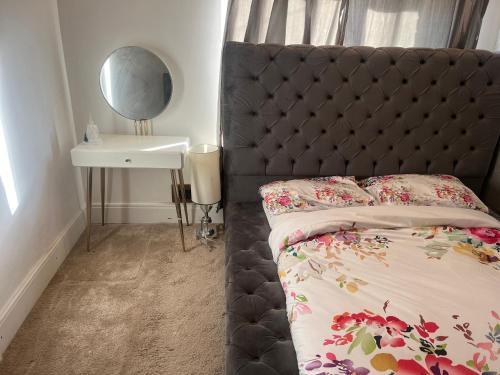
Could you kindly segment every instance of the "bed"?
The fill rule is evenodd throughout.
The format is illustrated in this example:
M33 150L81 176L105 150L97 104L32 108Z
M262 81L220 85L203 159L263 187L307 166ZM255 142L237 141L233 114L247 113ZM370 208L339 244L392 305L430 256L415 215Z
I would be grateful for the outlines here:
M271 181L321 176L355 176L359 178L401 173L454 175L482 197L499 171L496 166L500 128L500 57L485 51L445 49L438 50L392 48L285 46L228 42L225 47L223 59L223 184L226 236L226 374L298 374L307 364L298 362L291 335L285 296L268 241L270 229L258 195L258 187ZM499 201L489 201L489 205L498 205Z

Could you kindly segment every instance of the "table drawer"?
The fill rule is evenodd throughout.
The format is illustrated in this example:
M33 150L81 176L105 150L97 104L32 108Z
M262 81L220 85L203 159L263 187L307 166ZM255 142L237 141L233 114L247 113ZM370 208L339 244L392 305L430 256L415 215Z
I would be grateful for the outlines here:
M84 150L73 149L71 152L72 161L74 166L89 167L126 168L158 168L179 169L183 167L183 153L133 152L124 151L116 152L111 151L95 153Z

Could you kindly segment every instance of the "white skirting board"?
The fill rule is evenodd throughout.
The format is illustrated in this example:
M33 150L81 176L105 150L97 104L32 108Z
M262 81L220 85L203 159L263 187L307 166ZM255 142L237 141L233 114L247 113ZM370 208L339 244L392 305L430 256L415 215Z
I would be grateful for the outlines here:
M105 223L177 223L177 215L174 203L148 203L141 203L110 203L106 204L105 215ZM202 213L199 206L187 203L188 210L189 222L192 223L194 218L194 223L199 223ZM101 205L94 203L92 207L92 223L101 223ZM222 209L217 214L214 206L210 212L210 216L214 223L223 223L223 218ZM181 204L182 215L184 221L184 208Z
M61 232L52 245L33 267L0 311L0 361L2 354L8 346L17 331L56 272L77 241L85 228L85 215L83 211L79 211Z

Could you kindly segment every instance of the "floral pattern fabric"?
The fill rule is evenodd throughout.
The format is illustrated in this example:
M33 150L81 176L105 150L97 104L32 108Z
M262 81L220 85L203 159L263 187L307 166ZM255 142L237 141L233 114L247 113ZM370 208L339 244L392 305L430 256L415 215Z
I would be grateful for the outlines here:
M265 185L260 188L260 193L263 199L265 209L272 215L276 215L296 211L306 211L336 207L343 207L373 205L374 200L371 196L360 188L355 181L354 177L331 176L308 179L284 181L276 181Z
M406 205L455 207L468 208L488 212L486 205L467 187L456 177L448 175L426 175L402 174L400 175L392 175L373 177L368 178L360 182L360 186L362 187L373 196L378 204L383 205Z
M294 222L286 218L276 223L270 238L270 244L277 261L280 280L287 299L287 310L301 374L328 375L359 375L374 374L397 375L500 375L500 301L498 292L500 283L500 223L487 214L467 209L419 207L367 207L325 210L315 215L304 211ZM408 211L407 220L402 216L404 211ZM330 214L333 223L326 223Z

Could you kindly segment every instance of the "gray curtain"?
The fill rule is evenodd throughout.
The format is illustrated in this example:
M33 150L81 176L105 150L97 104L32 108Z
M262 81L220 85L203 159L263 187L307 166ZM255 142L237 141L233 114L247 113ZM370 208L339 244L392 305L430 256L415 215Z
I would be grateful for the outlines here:
M225 41L242 41L254 43L303 44L325 45L334 44L339 40L338 30L343 30L346 20L345 16L340 16L347 13L348 0L231 0L229 8Z
M476 44L488 0L230 0L225 40L259 43L331 45L362 45L377 46L474 48Z
M487 8L488 0L457 0L451 29L447 45L452 48L474 48L476 47L482 20Z

